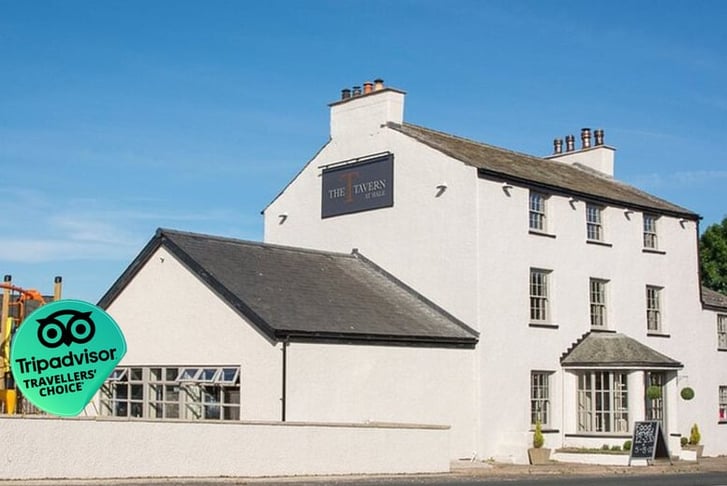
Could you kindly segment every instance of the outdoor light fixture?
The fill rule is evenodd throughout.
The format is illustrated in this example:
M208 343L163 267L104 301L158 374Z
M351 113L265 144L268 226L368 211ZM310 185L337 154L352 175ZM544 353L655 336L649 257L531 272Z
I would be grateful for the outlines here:
M280 220L279 223L281 225L286 221L288 217L288 213L284 212L285 213L280 213L278 216Z
M435 197L439 197L446 191L448 187L445 181L442 183L436 186L437 192L435 195Z

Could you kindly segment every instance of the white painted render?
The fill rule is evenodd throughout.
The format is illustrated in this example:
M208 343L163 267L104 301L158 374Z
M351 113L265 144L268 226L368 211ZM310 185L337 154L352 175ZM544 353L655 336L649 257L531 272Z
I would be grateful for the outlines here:
M3 454L1 466L4 480L134 478L195 478L359 474L441 473L449 471L448 428L433 426L337 424L250 422L229 423L169 422L107 418L71 418L3 416L0 420L0 434L6 444L13 444ZM49 437L61 438L68 447L59 447L60 442Z
M586 203L592 202L557 193L547 194L547 234L531 233L528 228L528 200L530 188L504 180L478 179L476 170L387 127L381 117L390 101L374 93L359 101L370 109L370 120L363 109L356 109L356 118L337 119L345 103L332 106L331 140L265 210L265 242L341 251L354 248L481 333L469 392L476 396L476 450L479 457L524 461L531 438L529 380L531 370L551 371L552 423L546 437L546 446L622 444L629 434L592 436L576 433L576 384L574 372L561 369L560 358L589 328L589 278L607 279L607 329L623 333L684 364L684 368L667 375L666 424L671 449L678 448L679 434L688 434L692 422L700 424L706 454L727 454L727 425L717 424L718 386L727 384L727 354L716 351L716 313L701 310L697 253L698 230L696 221L661 215L657 222L658 252L643 249L643 213L633 208L610 205L603 206L604 244L586 241ZM394 154L394 207L321 219L321 170L325 165L387 151ZM550 270L551 327L530 326L528 280L530 267ZM559 157L562 162L577 162L612 176L613 172L613 148L602 146ZM662 287L663 333L649 335L646 326L646 285ZM629 422L643 419L644 370L629 370ZM677 395L686 383L695 389L697 398L687 403ZM281 225L278 214L289 214Z
M248 322L225 303L164 248L159 248L107 310L123 330L127 343L127 353L119 366L137 366L232 365L241 367L240 392L244 404L241 408L241 420L279 420L281 416L282 374L282 358L281 345L269 341Z

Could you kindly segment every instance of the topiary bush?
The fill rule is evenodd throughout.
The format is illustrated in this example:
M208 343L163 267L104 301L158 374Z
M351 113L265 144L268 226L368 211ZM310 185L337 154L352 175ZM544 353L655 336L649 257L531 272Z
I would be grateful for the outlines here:
M694 398L695 394L694 390L690 387L684 387L680 392L680 394L681 398L688 401Z
M695 423L692 427L690 431L689 444L692 445L697 445L700 443L701 439L701 435L699 431L698 425Z
M631 440L627 440L625 441L624 442L623 447L622 447L624 451L629 451L631 450L632 442Z
M544 436L543 436L541 423L538 421L535 426L535 430L533 436L533 448L539 448L543 447L544 443Z

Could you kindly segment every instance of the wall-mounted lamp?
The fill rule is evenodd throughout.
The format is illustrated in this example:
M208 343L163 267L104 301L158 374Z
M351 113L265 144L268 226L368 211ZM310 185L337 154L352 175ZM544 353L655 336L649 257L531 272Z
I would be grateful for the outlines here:
M631 216L634 212L633 210L627 209L625 210L624 211L624 215L627 220L631 220Z
M682 228L685 228L688 221L688 220L683 218L679 220L679 223Z
M513 187L512 185L506 182L503 182L502 185L502 189L508 197L509 195L510 197L510 193L509 191L514 188Z
M444 182L436 186L437 191L435 195L435 197L439 197L446 191L448 187L446 183Z
M281 213L278 215L279 219L279 224L282 225L288 218L288 213L284 213L286 212L282 213Z
M569 196L569 205L570 205L572 209L576 209L576 203L580 201L576 198L571 196L570 198Z

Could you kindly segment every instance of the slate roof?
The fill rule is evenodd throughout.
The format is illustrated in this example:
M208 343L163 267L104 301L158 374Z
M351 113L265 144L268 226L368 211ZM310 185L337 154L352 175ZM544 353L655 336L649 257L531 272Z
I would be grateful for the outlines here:
M602 332L591 332L585 334L568 350L561 357L561 364L564 368L571 367L601 367L640 368L682 368L683 364L649 347L630 337L620 333Z
M453 158L478 169L480 176L508 182L540 187L546 190L576 196L588 200L601 201L607 204L620 205L639 210L651 211L689 219L699 219L698 214L654 196L585 167L546 159L512 151L407 123L400 124L388 123L387 126Z
M166 248L225 301L271 339L276 340L365 342L384 344L474 347L478 340L478 333L387 273L357 252L344 254L273 245L214 236L160 229L135 260L99 302L100 307L107 308L160 245Z
M702 290L702 301L705 307L716 308L722 310L727 310L727 295L715 291L703 286L701 290Z

